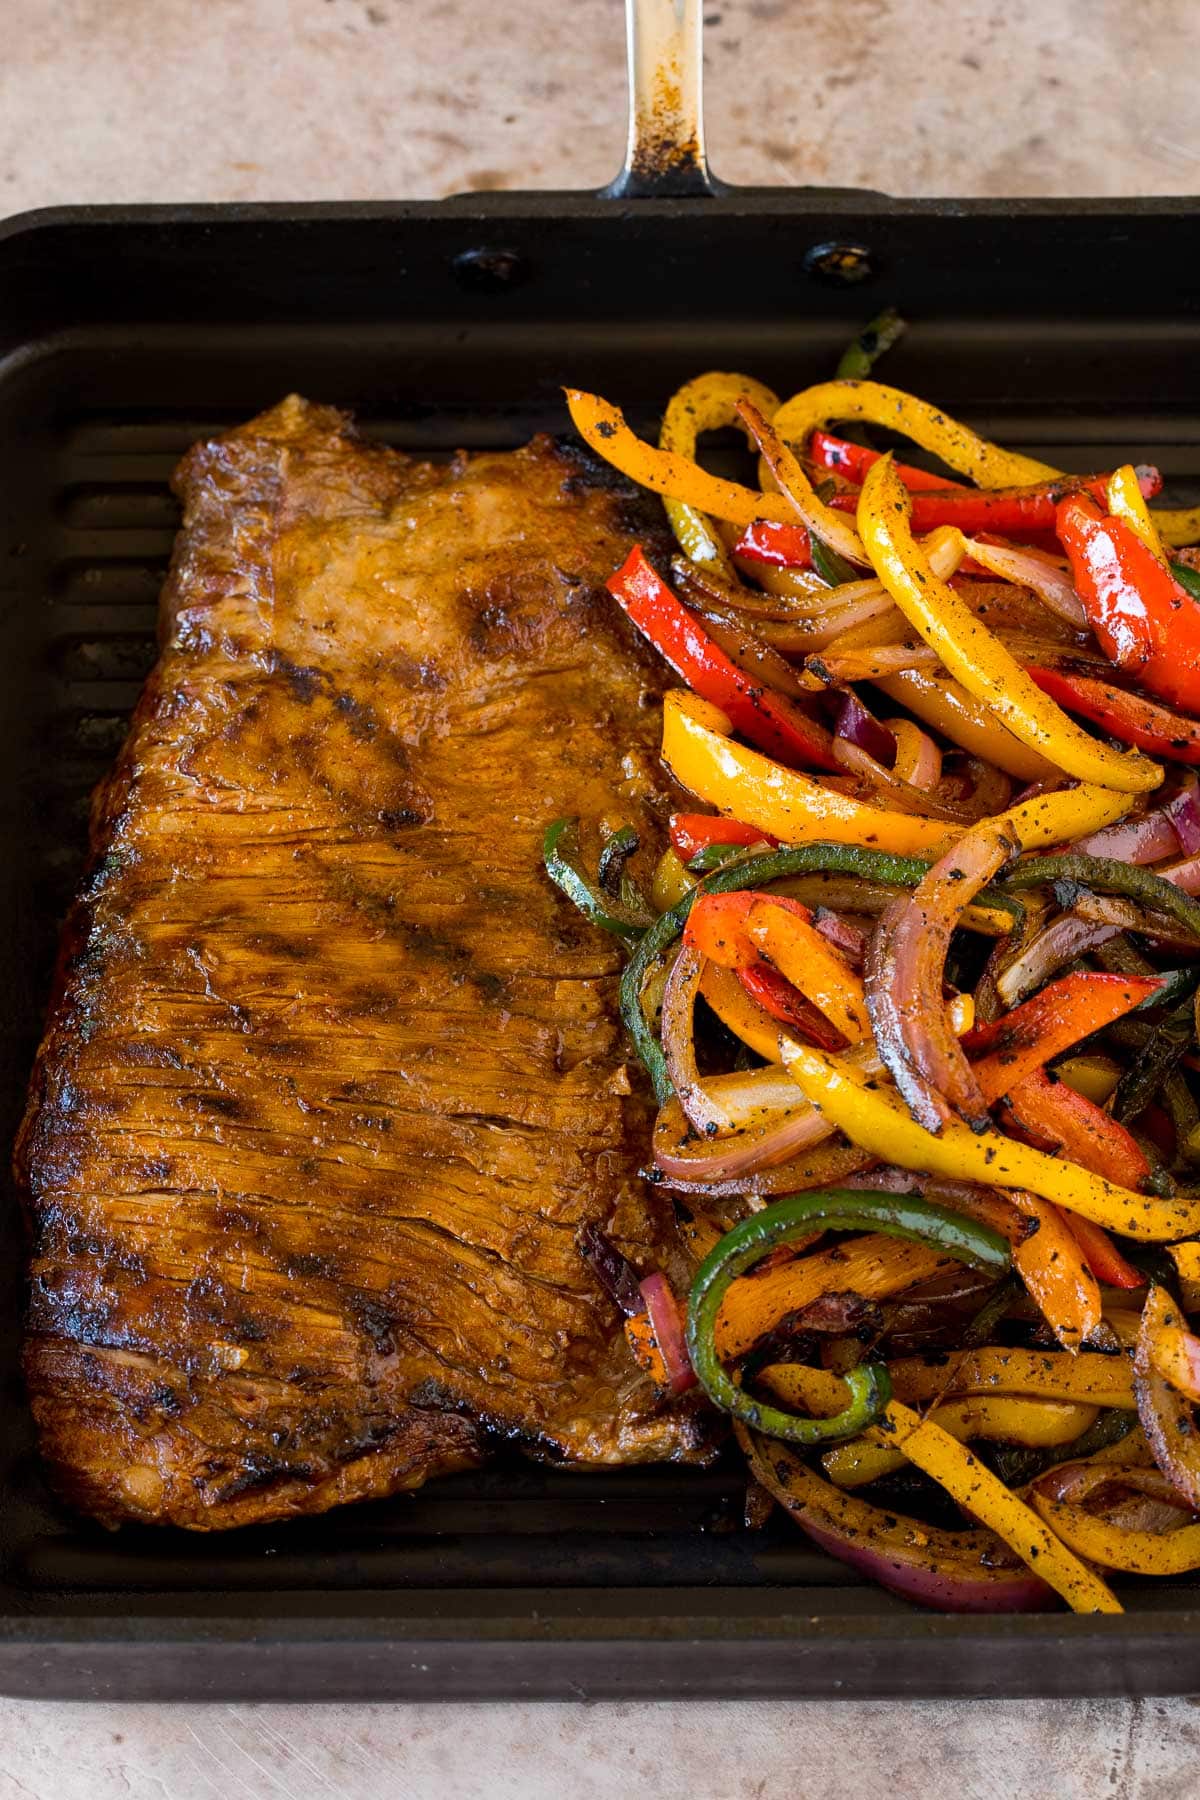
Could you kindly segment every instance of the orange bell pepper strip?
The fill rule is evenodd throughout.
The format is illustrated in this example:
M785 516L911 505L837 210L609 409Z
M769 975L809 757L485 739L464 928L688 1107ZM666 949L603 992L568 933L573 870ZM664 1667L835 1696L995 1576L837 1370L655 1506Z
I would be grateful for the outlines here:
M830 733L788 698L748 676L706 631L701 621L683 605L652 567L640 545L634 547L622 567L605 584L634 624L662 655L674 671L698 693L722 709L742 735L778 760L837 770Z
M1140 1188L1150 1173L1149 1163L1134 1138L1117 1120L1072 1088L1039 1070L1008 1090L1007 1106L1018 1126L1040 1142L1052 1146L1067 1159L1125 1188Z
M1163 1325L1150 1344L1150 1359L1153 1367L1172 1387L1194 1402L1200 1403L1200 1338L1179 1325Z
M862 979L834 946L812 925L810 909L789 898L747 891L723 895L702 896L692 907L684 932L684 941L719 965L746 973L766 965L821 1011L848 1043L862 1043L868 1028ZM766 1004L763 993L750 984L748 990L762 1004Z
M853 1293L867 1299L884 1299L959 1266L932 1245L905 1241L878 1232L847 1239L830 1250L802 1255L730 1283L714 1326L714 1345L723 1362L741 1356L787 1316L827 1293Z
M1041 690L1061 706L1100 726L1105 732L1153 756L1190 765L1200 764L1200 724L1138 695L1131 694L1103 680L1039 665L1027 665L1027 672Z
M990 1103L1070 1047L1139 1006L1162 986L1161 977L1129 977L1111 974L1080 972L1062 978L990 1024L975 1027L963 1040L964 1051L980 1059L973 1064L975 1076Z
M1098 1283L1087 1265L1068 1217L1051 1203L1021 1190L1012 1190L1008 1197L1016 1208L1034 1223L1030 1235L1013 1245L1013 1262L1030 1294L1065 1349L1077 1351L1100 1325L1103 1309Z
M1190 1524L1162 1532L1126 1529L1074 1505L1052 1499L1033 1488L1030 1499L1044 1521L1062 1543L1081 1556L1102 1567L1143 1575L1165 1576L1185 1573L1200 1567L1200 1524Z
M1074 495L1058 508L1058 533L1069 558L1077 592L1098 641L1112 661L1161 697L1190 711L1200 711L1200 606L1126 520L1105 515L1089 498Z
M1037 1395L1127 1410L1135 1409L1133 1364L1129 1356L1083 1351L1077 1356L1022 1348L987 1347L954 1353L935 1362L914 1355L888 1362L894 1394L912 1404L921 1404L947 1396L992 1393Z

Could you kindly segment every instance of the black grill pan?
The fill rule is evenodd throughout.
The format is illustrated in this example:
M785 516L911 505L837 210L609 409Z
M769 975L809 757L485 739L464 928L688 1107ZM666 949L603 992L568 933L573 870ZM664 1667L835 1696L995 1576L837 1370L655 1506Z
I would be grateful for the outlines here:
M166 477L189 443L295 390L355 409L369 432L417 453L520 443L535 429L564 430L563 381L601 389L648 429L673 386L704 367L743 367L784 390L824 374L851 330L887 301L914 321L887 373L1022 449L1077 469L1154 460L1181 502L1200 496L1200 258L1193 202L895 202L871 193L712 190L692 142L683 155L635 156L615 195L515 194L386 206L68 209L25 216L0 227L0 872L7 929L0 936L0 1108L11 1139L39 1029L58 922L82 866L87 796L114 754L153 652L156 598L177 520ZM407 1498L211 1539L132 1528L112 1536L58 1508L40 1475L18 1374L23 1243L17 1197L5 1206L0 1313L0 1691L37 1697L311 1699L804 1695L885 1696L1176 1693L1200 1681L1200 1597L1191 1584L1131 1585L1125 1618L948 1619L915 1612L815 1552L786 1523L754 1536L738 1530L744 1477L736 1461L709 1473L662 1469L576 1475L505 1462Z

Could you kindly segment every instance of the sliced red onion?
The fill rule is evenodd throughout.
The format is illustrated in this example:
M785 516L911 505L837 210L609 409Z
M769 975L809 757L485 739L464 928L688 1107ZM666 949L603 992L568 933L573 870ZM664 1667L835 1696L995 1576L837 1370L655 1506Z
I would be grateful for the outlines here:
M1154 872L1165 880L1169 881L1186 893L1193 895L1200 895L1200 857L1194 857L1166 868L1158 868Z
M697 1130L710 1137L737 1129L737 1120L710 1092L700 1075L696 1057L694 1009L706 960L696 947L685 942L680 949L664 986L661 1021L661 1043L669 1074L687 1118Z
M1177 794L1163 810L1177 836L1180 848L1188 857L1200 853L1200 783L1195 776L1190 776Z
M1152 1284L1143 1307L1136 1350L1134 1388L1139 1420L1158 1467L1192 1511L1200 1511L1200 1441L1193 1404L1171 1386L1158 1371L1153 1362L1153 1348L1159 1332L1168 1325L1182 1322L1173 1303L1162 1288Z
M839 1496L849 1517L842 1523L821 1505L803 1500L785 1480L791 1469L804 1467L784 1446L751 1437L739 1429L738 1439L749 1453L754 1477L778 1500L807 1535L826 1552L903 1597L940 1611L974 1613L994 1613L1043 1610L1056 1603L1053 1592L1013 1558L1011 1552L992 1532L984 1530L948 1531L873 1506L858 1496ZM806 1491L813 1487L816 1479L804 1471Z
M1032 938L1018 957L1004 969L995 982L996 993L1007 1009L1042 985L1064 964L1102 945L1118 934L1120 928L1084 919L1072 912L1060 915Z
M865 955L867 942L866 934L830 909L818 905L813 914L813 927L839 950L855 968L861 967Z
M579 1240L580 1251L601 1285L621 1311L629 1318L635 1315L645 1307L637 1272L607 1236L595 1224L584 1227Z
M973 537L967 540L967 552L977 564L1002 577L1030 588L1051 611L1077 628L1087 630L1088 621L1068 570L1060 559L1041 551L994 544Z
M1012 855L1013 845L1001 831L979 827L968 833L927 872L913 892L894 901L878 922L869 944L865 970L866 999L878 1049L914 1119L926 1129L937 1133L954 1109L971 1123L988 1123L988 1109L976 1079L952 1029L943 997L946 958L952 933L966 908Z
M835 736L832 745L832 754L838 763L870 784L880 796L890 802L892 809L914 816L943 819L948 822L964 826L975 822L974 816L955 803L936 797L928 791L913 786L863 749L843 737Z
M904 742L898 744L898 752L894 767L895 773L915 788L929 792L936 788L942 774L942 753L931 736L914 726L911 731L904 734Z
M853 692L847 691L843 697L835 727L835 737L856 746L890 769L895 760L897 745L894 735L874 717Z
M688 1355L681 1308L666 1277L657 1271L639 1285L657 1345L665 1366L668 1392L675 1396L695 1385L696 1377Z
M791 1102L760 1122L724 1136L694 1135L679 1099L668 1101L660 1111L653 1135L654 1167L670 1180L710 1186L713 1182L736 1180L785 1162L804 1149L832 1135L833 1128L805 1102L793 1083Z
M1135 865L1151 864L1176 853L1180 841L1167 808L1160 808L1134 819L1124 819L1078 842L1074 848L1081 854L1112 859Z

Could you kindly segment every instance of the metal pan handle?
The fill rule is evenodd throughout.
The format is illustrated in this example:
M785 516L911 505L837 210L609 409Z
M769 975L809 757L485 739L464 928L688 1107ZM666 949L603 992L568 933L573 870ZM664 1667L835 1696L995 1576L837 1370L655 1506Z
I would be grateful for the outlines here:
M702 97L703 56L702 45L703 17L702 0L626 0L629 101L628 139L624 168L604 193L611 198L694 197L714 194L719 190L708 169L705 150Z

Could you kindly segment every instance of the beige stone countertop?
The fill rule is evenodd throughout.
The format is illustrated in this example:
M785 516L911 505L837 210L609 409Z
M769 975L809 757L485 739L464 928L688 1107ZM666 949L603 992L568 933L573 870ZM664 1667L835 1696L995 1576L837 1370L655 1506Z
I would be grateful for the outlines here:
M599 186L616 172L624 130L623 36L619 0L0 0L0 211L78 201L385 199L521 186ZM653 1796L663 1800L856 1800L864 1794L982 1800L1189 1800L1200 1792L1200 1713L1192 1701L1020 1703L789 1704L412 1707L88 1706L0 1702L0 1800L356 1800ZM710 155L731 182L862 184L903 195L1186 193L1200 191L1200 4L1181 0L710 0L707 61Z

